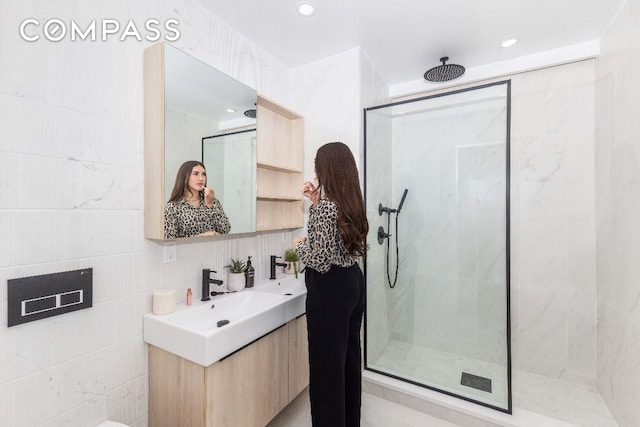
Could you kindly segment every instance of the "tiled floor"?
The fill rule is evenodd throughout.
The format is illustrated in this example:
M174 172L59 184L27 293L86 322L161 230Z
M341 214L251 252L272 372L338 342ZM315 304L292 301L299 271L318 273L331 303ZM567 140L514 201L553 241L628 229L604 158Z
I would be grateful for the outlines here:
M501 408L507 408L507 389L506 368L463 357L416 346L412 346L401 342L391 341L374 366L382 371L397 377L413 379L420 383L436 385L438 389L447 391ZM528 420L538 415L558 422L583 427L614 427L618 426L596 389L587 385L538 375L514 369L512 379L512 394L514 411L530 414ZM460 372L466 371L491 379L494 385L492 394L460 386ZM528 421L521 422L515 414L512 419L515 425L527 425Z
M363 392L361 427L460 427L456 425L440 419ZM306 389L270 423L267 427L304 427L311 426L311 422L308 391Z
M484 408L477 410L477 417L488 422L472 425L502 425L536 427L548 426L578 427L618 427L596 389L515 370L513 380L514 412L512 416ZM464 427L468 423L455 424L368 393L363 393L362 416L361 426L366 427ZM304 427L311 426L308 391L305 390L267 426L270 427ZM458 421L461 417L449 418ZM482 415L483 411L492 415ZM444 403L442 408L447 407Z
M513 399L514 406L534 413L542 414L549 417L583 427L617 427L618 425L604 402L595 388L538 375L514 369L513 382Z

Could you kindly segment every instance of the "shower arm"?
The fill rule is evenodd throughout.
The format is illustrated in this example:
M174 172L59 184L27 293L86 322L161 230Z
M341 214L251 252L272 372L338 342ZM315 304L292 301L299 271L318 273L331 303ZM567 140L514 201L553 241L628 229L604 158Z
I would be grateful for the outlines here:
M403 195L397 209L389 208L382 205L382 203L379 203L378 210L380 217L384 213L390 214L393 213L399 215L403 205L408 192L408 189L405 188ZM391 238L391 234L385 232L384 227L380 226L377 233L377 239L379 244L382 245L385 239Z
M381 204L383 203L379 203L378 210L380 216L382 216L383 213L394 213L398 211L395 209L386 207Z
M405 188L404 192L399 205L397 209L395 209L383 206L382 203L379 203L378 210L380 217L384 213L391 214L389 213L394 213L399 214L403 205L408 192L408 189Z

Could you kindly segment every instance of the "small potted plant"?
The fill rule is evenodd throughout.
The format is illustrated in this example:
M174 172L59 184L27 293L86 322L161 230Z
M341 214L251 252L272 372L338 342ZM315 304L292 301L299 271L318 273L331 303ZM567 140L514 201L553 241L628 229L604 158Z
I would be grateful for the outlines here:
M299 264L299 257L294 249L286 249L284 258L287 265L284 271L288 274L295 274L295 277L298 278Z
M231 291L242 291L245 287L245 277L244 279L245 263L240 259L235 259L231 258L231 263L224 268L228 268L230 274L227 288Z

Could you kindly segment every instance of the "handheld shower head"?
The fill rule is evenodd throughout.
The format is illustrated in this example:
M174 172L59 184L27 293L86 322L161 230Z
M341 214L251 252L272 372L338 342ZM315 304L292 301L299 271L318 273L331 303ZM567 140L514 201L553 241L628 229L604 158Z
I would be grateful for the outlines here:
M399 214L403 205L408 192L408 189L405 188L404 192L399 205L397 209L397 214Z

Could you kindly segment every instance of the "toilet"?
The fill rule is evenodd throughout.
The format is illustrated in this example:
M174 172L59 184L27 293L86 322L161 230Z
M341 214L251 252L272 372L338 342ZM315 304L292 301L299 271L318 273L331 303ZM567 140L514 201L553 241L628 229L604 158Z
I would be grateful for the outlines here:
M107 420L97 425L96 427L127 427L127 425L120 423L112 421Z

